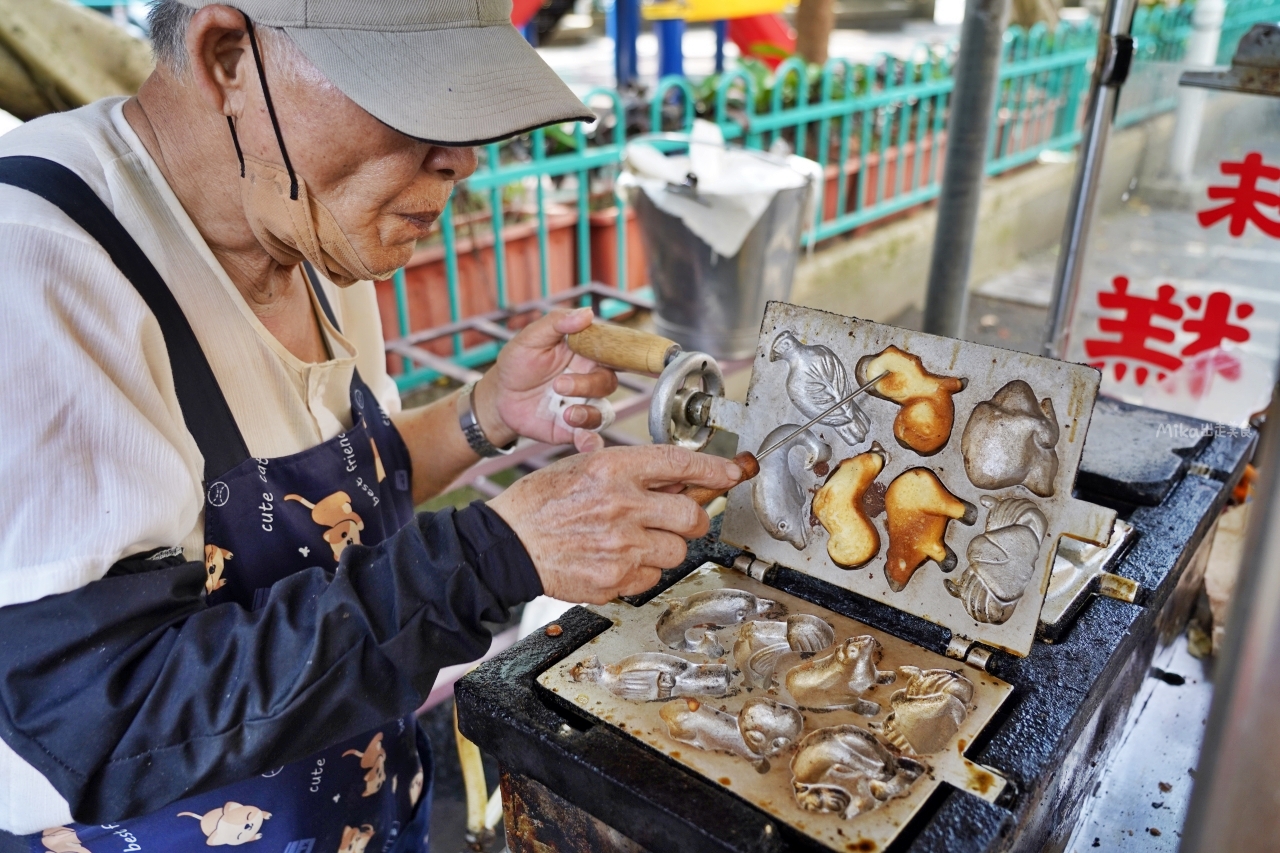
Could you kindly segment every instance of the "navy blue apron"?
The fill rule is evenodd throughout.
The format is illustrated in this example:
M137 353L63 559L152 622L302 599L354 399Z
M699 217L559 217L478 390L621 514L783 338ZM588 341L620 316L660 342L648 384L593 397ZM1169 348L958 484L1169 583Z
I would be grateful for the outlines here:
M410 456L398 432L357 372L350 386L352 429L291 457L251 458L214 376L180 308L145 255L83 181L64 168L38 158L20 158L46 178L35 186L23 184L65 210L104 246L156 315L169 349L180 406L205 458L205 553L207 602L255 609L264 603L272 585L292 573L316 566L334 569L343 550L351 544L375 545L413 519ZM102 826L73 824L28 837L31 853L122 853L198 851L211 846L248 846L268 853L427 853L432 774L429 744L410 714L305 759L209 793L185 799L148 816ZM317 300L336 328L337 322L309 264L305 268Z

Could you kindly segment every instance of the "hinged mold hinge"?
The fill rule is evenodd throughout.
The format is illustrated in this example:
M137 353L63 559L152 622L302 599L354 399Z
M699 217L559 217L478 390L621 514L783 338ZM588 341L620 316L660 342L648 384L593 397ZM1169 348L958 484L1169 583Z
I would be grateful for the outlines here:
M761 560L748 552L744 552L734 559L732 568L746 575L759 582L764 583L766 574L774 568L775 564Z
M1191 462L1188 466L1186 472L1189 475L1202 477L1208 479L1221 479L1216 474L1215 469L1211 466L1201 462Z
M959 634L953 634L945 652L947 656L961 661L980 670L985 671L993 650Z

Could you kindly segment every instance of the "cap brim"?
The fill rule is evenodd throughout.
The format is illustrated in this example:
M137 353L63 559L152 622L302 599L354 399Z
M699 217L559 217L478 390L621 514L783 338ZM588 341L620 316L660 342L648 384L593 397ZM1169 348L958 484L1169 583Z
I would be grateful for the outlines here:
M510 24L407 32L285 27L287 34L340 91L382 122L407 135L433 143L448 145L480 145L557 123L595 118L591 112Z

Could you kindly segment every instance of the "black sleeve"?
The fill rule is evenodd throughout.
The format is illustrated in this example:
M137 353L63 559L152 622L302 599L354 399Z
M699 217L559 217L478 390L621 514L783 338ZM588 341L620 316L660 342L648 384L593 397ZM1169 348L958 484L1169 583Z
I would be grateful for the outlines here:
M77 822L104 823L149 813L181 797L222 786L298 759L414 710L430 689L440 667L482 657L492 638L481 622L504 622L509 607L539 595L542 588L528 555L512 530L490 508L478 503L463 510L424 514L377 547L348 546L335 573L312 567L276 583L264 607L252 612L235 604L205 605L203 564L187 563L149 571L119 571L74 591L0 609L0 738L47 777L69 804Z

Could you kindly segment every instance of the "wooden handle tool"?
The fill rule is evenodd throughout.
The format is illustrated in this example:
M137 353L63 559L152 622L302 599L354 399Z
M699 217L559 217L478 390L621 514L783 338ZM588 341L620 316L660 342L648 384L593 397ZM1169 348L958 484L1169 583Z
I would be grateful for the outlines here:
M705 506L715 498L725 494L729 489L713 489L697 486L686 486L681 493L690 497L701 506ZM737 454L733 460L743 470L743 476L739 483L749 481L759 473L759 464L755 455L746 450Z
M675 342L657 335L602 322L596 322L581 332L568 335L566 339L571 350L611 369L656 375L661 374L671 359L683 349ZM704 506L715 498L725 494L729 489L712 489L696 486L686 486L682 492ZM743 483L759 474L759 464L754 454L744 451L733 458L743 472Z
M598 321L582 331L567 336L567 342L571 350L608 368L635 373L660 375L671 358L681 351L681 347L673 341L654 334Z

